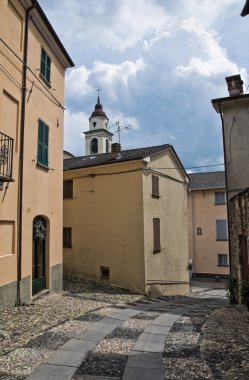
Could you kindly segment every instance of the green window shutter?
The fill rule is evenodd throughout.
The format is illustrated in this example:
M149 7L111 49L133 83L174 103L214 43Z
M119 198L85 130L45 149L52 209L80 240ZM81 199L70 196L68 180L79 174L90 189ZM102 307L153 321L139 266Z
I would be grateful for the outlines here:
M50 78L51 64L51 60L50 58L44 49L42 47L41 51L41 55L40 70L41 75L49 82L50 82Z
M41 120L39 120L38 131L38 147L37 160L38 164L40 164L47 167L48 165L48 142L49 138L48 133L49 135L49 129L47 125Z

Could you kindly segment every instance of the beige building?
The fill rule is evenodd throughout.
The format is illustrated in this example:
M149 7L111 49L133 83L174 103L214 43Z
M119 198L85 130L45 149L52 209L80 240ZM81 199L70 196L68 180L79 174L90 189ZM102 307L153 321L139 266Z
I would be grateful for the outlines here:
M105 153L98 153L98 147L104 145L94 141L94 147L95 153L87 156L64 159L64 226L63 233L64 255L64 267L66 272L80 273L98 280L105 280L117 285L154 296L160 294L186 294L189 290L189 284L187 266L188 258L187 211L187 191L186 186L187 176L172 146L166 145L120 151ZM112 148L120 148L118 144L113 144ZM93 146L90 138L86 144ZM98 138L98 134L93 134L92 139ZM108 137L101 135L100 141ZM172 170L166 168L178 168Z
M189 250L189 254L193 261L193 274L196 276L229 276L229 251L228 242L226 197L225 186L225 174L222 170L221 172L212 172L189 174L188 211Z
M66 68L73 66L72 61L45 15L38 2L31 0L0 0L0 169L0 308L29 301L33 295L45 289L58 290L62 285L62 196L62 178L64 99L64 74Z

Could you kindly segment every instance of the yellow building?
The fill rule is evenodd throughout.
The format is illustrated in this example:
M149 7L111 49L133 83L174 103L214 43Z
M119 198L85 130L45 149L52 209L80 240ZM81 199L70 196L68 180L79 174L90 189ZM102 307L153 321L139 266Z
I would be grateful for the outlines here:
M186 294L189 290L189 283L187 267L188 261L187 202L187 191L186 187L187 175L171 145L164 145L121 151L119 144L113 144L111 153L107 142L105 146L104 140L110 137L104 130L103 117L107 117L101 112L101 123L94 119L96 123L91 129L92 116L89 120L91 133L87 134L86 147L92 154L81 157L64 159L64 225L63 234L64 256L64 267L66 272L82 274L98 280L102 280L152 296L159 295ZM100 112L102 107L98 99L97 106ZM103 131L97 131L98 126Z
M0 169L0 308L29 301L33 295L45 289L56 290L62 288L62 176L64 101L64 77L65 69L74 65L72 61L45 15L38 2L33 0L0 0Z
M227 211L225 185L225 173L222 171L218 172L212 172L189 174L190 184L189 182L188 205L189 246L189 254L193 261L193 273L197 276L225 276L229 275L229 252L227 222Z

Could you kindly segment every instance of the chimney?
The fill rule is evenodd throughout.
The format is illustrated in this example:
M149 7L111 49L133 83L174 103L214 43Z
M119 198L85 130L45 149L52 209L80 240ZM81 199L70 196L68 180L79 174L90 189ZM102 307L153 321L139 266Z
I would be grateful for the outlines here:
M232 96L236 96L243 95L243 82L239 74L237 75L230 76L225 78L227 83L229 95L232 97Z
M114 153L120 153L121 151L121 144L119 143L113 143L111 147L111 152Z

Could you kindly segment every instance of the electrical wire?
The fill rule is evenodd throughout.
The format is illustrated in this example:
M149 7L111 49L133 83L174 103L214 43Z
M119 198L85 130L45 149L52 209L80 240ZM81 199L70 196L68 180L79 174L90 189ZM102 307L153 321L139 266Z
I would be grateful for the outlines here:
M51 97L57 102L55 103L54 101L53 103L64 110L66 109L64 107L60 102L49 90L44 84L36 75L33 71L29 66L26 66L29 71L36 79L39 82L49 95ZM2 38L0 38L0 42L2 42L7 49L23 64L23 61L15 52ZM37 85L35 86L38 88L39 88ZM42 92L44 93L43 90Z

